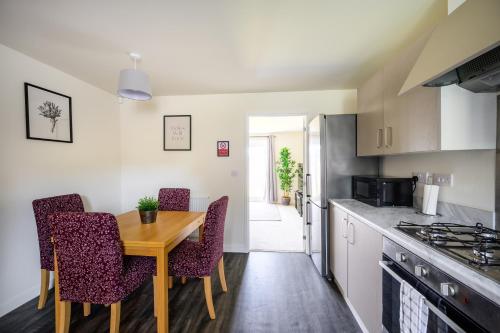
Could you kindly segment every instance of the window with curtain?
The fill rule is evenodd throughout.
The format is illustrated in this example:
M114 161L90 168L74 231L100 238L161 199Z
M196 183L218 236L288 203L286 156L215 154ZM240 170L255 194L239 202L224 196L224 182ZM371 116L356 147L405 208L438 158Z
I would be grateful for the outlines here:
M249 201L265 201L266 197L268 172L268 157L269 153L268 148L268 137L250 137L249 140Z

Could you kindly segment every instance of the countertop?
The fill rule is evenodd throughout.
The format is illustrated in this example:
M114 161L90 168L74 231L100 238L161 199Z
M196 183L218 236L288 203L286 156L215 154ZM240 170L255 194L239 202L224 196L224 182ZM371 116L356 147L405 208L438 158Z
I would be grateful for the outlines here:
M345 210L350 214L408 250L475 290L500 305L500 283L497 282L471 269L465 265L439 252L431 247L408 236L393 227L397 225L401 220L421 224L430 224L436 222L450 222L461 223L456 218L446 217L433 217L417 214L415 209L411 208L383 207L374 207L352 199L329 199L331 203Z

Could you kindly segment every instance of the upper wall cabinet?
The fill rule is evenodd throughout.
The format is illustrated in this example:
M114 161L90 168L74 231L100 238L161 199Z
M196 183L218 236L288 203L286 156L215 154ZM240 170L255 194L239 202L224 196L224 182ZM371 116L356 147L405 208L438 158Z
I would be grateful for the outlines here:
M496 99L494 94L476 94L455 85L439 88L417 87L400 96L398 94L426 41L428 36L424 36L402 52L362 85L358 90L358 119L357 146L358 156L388 155L415 152L424 152L450 150L496 149Z

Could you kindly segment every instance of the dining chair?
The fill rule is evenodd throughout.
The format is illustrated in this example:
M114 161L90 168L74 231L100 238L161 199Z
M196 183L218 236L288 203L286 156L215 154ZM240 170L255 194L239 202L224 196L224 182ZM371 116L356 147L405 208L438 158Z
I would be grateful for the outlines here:
M189 211L190 190L185 188L160 188L158 197L159 203L159 210L164 211Z
M121 301L144 283L146 279L156 274L156 261L153 257L131 256L124 256L121 244L118 225L115 217L108 213L54 213L49 218L51 224L57 268L60 300L59 325L61 332L69 332L69 327L72 302L83 302L97 304L111 305L110 332L119 332Z
M228 197L224 196L209 205L206 215L204 231L200 241L184 240L175 248L169 254L168 261L169 275L175 276L198 277L203 279L205 296L207 306L210 318L215 320L215 312L212 298L211 277L216 265L218 265L219 277L223 292L227 292L227 286L224 273L223 252L224 227L228 201Z
M68 194L34 200L32 203L37 229L39 245L41 273L41 280L40 293L38 305L38 309L43 309L46 303L48 292L50 272L54 270L53 251L53 245L51 241L51 233L48 221L48 216L53 213L60 212L84 212L84 207L80 195L76 194Z
M190 193L190 189L184 188L161 188L158 195L159 207L159 211L189 211ZM173 277L169 275L168 280L168 287L170 290L173 286ZM184 284L186 283L186 277L181 277L181 283Z

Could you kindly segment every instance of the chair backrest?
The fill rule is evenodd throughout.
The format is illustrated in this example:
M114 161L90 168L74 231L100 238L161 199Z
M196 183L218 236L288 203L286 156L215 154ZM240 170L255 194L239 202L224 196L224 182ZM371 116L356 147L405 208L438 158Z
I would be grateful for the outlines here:
M189 211L190 190L185 188L161 188L159 192L158 198L159 202L159 210L166 211Z
M210 268L214 267L223 254L224 228L228 202L228 196L224 196L209 205L206 215L203 236L204 256L206 261Z
M62 300L76 302L88 302L96 304L112 304L123 297L123 254L117 221L113 215L108 213L54 213L49 218L51 225L57 260L59 279L60 296Z
M51 241L51 232L48 220L48 215L58 212L84 212L84 207L80 195L76 194L67 194L69 195L64 195L34 200L32 203L37 229L40 252L41 269L54 270L53 255L53 247Z

